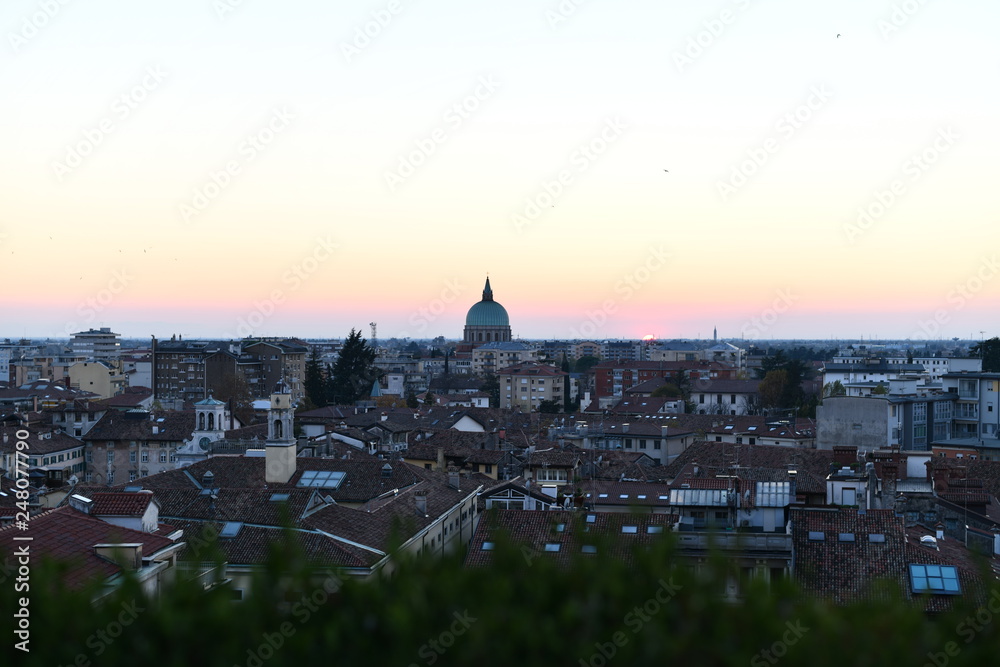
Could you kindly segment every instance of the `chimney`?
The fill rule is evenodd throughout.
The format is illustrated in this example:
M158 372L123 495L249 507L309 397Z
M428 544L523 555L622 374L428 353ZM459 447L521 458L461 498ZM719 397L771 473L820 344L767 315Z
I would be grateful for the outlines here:
M944 524L938 521L935 526L936 539L940 542L945 539L944 527L945 529Z
M140 569L142 565L142 543L100 543L93 546L96 555L105 560L115 563L128 570L133 571Z
M460 475L458 469L454 469L448 471L449 486L457 490L460 490Z
M422 492L417 492L414 497L415 499L415 506L417 514L420 516L427 517L427 494Z
M437 447L437 469L441 471L446 471L446 466L444 452L444 447Z
M384 411L382 411L380 415L380 421L386 421L388 418L387 413Z
M623 423L622 426L622 433L628 433L630 424L628 423Z
M69 506L85 514L90 514L90 510L93 505L93 500L90 499L78 494L72 494L69 498Z
M834 462L843 466L849 466L857 461L857 446L838 445L833 447L834 455Z
M281 442L267 441L266 445L265 458L265 482L269 484L286 484L296 471L296 457L297 449L296 442Z

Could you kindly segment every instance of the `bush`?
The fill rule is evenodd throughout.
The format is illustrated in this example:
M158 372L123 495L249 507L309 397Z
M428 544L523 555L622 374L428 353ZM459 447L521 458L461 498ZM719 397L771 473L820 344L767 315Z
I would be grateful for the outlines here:
M30 654L15 650L11 632L5 628L4 665L100 665L299 667L306 665L655 665L826 665L989 665L996 661L1000 591L991 591L992 607L967 605L945 616L927 617L896 595L882 595L879 602L840 608L802 595L790 581L771 589L755 585L740 603L728 602L718 593L730 566L718 556L701 572L674 566L670 538L632 555L629 563L609 555L612 545L598 541L598 555L576 556L567 564L503 539L497 541L492 568L464 568L461 555L400 561L394 572L369 582L322 577L292 549L276 549L245 601L235 602L225 585L205 592L200 585L181 581L150 600L129 576L114 593L95 605L90 600L96 588L70 592L53 584L66 566L43 563L33 566L30 595ZM17 603L11 575L0 590L7 624Z

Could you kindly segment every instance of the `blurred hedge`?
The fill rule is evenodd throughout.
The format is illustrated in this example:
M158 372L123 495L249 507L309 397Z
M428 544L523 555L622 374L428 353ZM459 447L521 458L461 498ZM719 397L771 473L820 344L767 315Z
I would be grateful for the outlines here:
M498 539L492 568L465 569L461 555L404 561L393 575L369 582L347 581L330 595L298 553L278 549L246 600L236 603L225 586L204 593L200 586L181 581L153 601L144 597L130 579L97 607L89 601L92 590L70 592L51 584L58 579L59 565L33 564L30 597L30 654L16 650L11 616L17 606L12 577L0 584L4 623L3 665L101 665L300 667L307 665L669 665L914 665L995 665L999 649L997 613L976 604L930 619L896 596L895 601L837 608L803 595L788 581L769 591L758 587L741 603L726 602L718 593L727 562L716 559L712 575L672 568L672 543L666 535L663 543L636 554L630 565L596 556L577 557L569 566L557 566L552 559ZM1000 613L1000 592L992 592L994 609Z

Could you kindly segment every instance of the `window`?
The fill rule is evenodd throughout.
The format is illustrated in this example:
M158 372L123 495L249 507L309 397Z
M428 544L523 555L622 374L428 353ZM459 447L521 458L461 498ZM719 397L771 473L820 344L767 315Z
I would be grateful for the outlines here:
M482 543L481 550L487 551L492 550L493 550L495 546L493 542L485 541Z
M325 471L305 470L297 483L298 487L322 488L337 489L340 485L346 475L346 472L332 471Z
M597 550L595 545L583 545L581 551L582 553L589 554L596 554Z
M637 526L633 525L623 525L622 528L622 534L637 534Z
M549 469L543 468L536 471L536 476L538 481L567 481L567 471L564 469Z
M133 451L129 453L129 459L130 463L135 463L137 459L135 451Z
M952 566L926 565L911 564L909 568L912 587L914 593L924 592L929 593L957 595L961 592L956 568Z
M639 449L646 449L647 447L647 441L644 439L640 439L639 442Z
M109 463L114 461L114 452L108 450L107 455L107 460Z
M854 533L838 533L838 542L855 542L855 537Z
M808 531L808 541L825 541L825 534L820 531Z
M651 526L653 525L647 527L647 534L661 534L663 531L663 526Z
M868 541L871 543L885 543L885 535L880 533L872 533L868 535Z
M167 461L167 452L164 450L159 452L159 462L162 463L166 463Z
M544 552L559 552L561 545L558 543L546 543L544 546Z
M661 441L659 440L654 440L653 443L653 449L656 450L660 450L661 448Z

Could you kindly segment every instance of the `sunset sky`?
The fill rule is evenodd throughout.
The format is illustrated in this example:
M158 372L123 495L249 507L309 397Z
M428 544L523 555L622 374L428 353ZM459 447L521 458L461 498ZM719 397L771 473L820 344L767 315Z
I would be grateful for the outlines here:
M715 325L721 338L963 338L999 335L997 156L1000 152L1000 2L726 0L721 2L570 0L321 2L317 1L181 0L175 2L7 0L0 8L0 276L1 336L59 337L93 326L109 326L126 336L230 337L251 334L336 338L376 320L380 337L457 337L489 274L496 299L508 309L514 335L526 338L709 337Z

